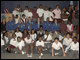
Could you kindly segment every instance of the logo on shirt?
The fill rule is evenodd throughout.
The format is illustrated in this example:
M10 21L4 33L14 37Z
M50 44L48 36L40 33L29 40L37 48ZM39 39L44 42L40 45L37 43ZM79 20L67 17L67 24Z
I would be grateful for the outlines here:
M13 24L12 23L12 25L13 25Z
M21 24L21 29L23 27Z
M19 25L18 26L19 28Z

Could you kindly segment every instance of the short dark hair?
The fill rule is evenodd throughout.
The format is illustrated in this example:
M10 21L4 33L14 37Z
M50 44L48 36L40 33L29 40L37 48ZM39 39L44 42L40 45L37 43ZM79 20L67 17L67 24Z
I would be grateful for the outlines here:
M68 35L69 34L70 36L70 33L65 34Z
M41 6L42 6L42 4L38 5Z
M76 38L77 39L76 35L75 37L74 35L73 39Z
M59 41L59 38L56 37L54 40L54 41L57 40Z
M18 41L18 38L22 38L21 37L17 37L17 39Z
M27 7L28 9L28 6L25 6L25 9Z
M68 8L69 10L69 7L72 5L69 5Z
M24 14L23 14L22 17L26 15Z
M61 7L59 5L56 5L56 7L58 6Z
M50 6L48 10L50 11L50 9L52 9Z
M36 8L36 6L33 7Z

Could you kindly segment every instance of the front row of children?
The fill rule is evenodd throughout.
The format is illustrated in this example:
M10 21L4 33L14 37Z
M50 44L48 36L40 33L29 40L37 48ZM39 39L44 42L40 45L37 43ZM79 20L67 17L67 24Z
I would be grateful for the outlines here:
M39 36L37 41L34 40L30 38L30 34L26 34L28 35L24 38L24 40L20 37L16 37L16 34L14 34L12 35L12 39L11 39L9 44L8 42L7 48L7 52L12 53L10 52L15 52L16 55L16 53L27 54L27 57L32 57L33 55L33 49L35 45L36 47L36 51L40 54L39 57L40 59L43 55L43 51L47 50L48 47L48 49L51 48L49 52L51 52L52 56L53 57L57 55L62 56L63 55L65 57L67 53L69 57L71 57L75 54L76 57L79 58L79 42L78 44L77 39L75 36L72 41L71 37L70 39L70 35L71 34L67 33L66 38L63 39L63 43L60 42L58 38L55 38L54 41L55 42L53 42L49 33L47 32L49 31L47 31L44 37L44 38L43 40L42 36ZM1 54L2 52L3 54L5 47L5 43L3 39L2 38L3 38L1 34ZM31 52L31 54L29 54L29 53L29 48Z

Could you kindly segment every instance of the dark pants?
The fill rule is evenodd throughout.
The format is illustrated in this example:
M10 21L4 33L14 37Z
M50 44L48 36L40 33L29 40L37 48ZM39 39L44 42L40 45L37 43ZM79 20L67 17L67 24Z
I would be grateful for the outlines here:
M67 46L65 45L63 45L64 50L65 50Z
M4 45L1 49L1 54L5 52L5 47Z

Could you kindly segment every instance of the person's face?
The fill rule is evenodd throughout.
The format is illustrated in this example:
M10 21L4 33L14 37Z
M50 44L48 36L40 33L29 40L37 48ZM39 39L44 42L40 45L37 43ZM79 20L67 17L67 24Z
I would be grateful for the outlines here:
M22 17L25 18L25 15Z
M59 6L57 6L56 9L59 9Z
M18 16L15 17L18 18Z
M73 39L74 41L75 44L77 41L77 39L76 38Z
M70 35L68 33L67 36L68 40L70 37Z
M24 33L27 33L26 29L25 31L24 29Z
M8 38L8 33L6 33L5 34Z
M29 12L32 10L28 9Z
M20 5L18 5L17 8L20 8Z
M32 9L29 10L32 12Z
M4 20L3 18L3 22L6 22L5 18Z
M9 21L12 21L11 17L10 19L9 17Z
M36 8L33 9L36 10Z
M42 30L42 27L40 27L40 30Z
M45 19L48 21L46 22L49 22L49 18Z
M69 6L69 9L73 8L71 7L73 6Z
M34 30L32 30L32 34L34 34Z
M64 9L63 7L63 11L66 11L65 7Z
M22 12L22 9L18 10L21 12Z
M16 7L13 9L16 10Z
M21 38L18 38L19 43L21 40Z
M21 20L18 20L19 24L21 24Z
M19 32L19 29L17 27L16 31Z
M30 37L30 35L27 35L28 40Z
M52 9L49 10L52 12Z
M57 23L57 20L55 20L55 23Z
M62 25L64 23L62 20Z
M42 8L42 5L40 5L40 8Z
M39 37L39 41L43 40L41 39L43 38Z
M75 10L78 10L78 7L76 5Z
M14 38L17 36L14 34L13 37Z
M47 30L46 34L48 35L49 33Z
M45 11L46 10L49 8L45 7Z
M60 34L59 30L57 33L58 34Z
M31 18L29 18L29 21L31 21Z
M28 10L27 6L25 9Z
M55 41L56 45L58 42L57 38Z
M71 22L69 20L68 24L71 25Z

